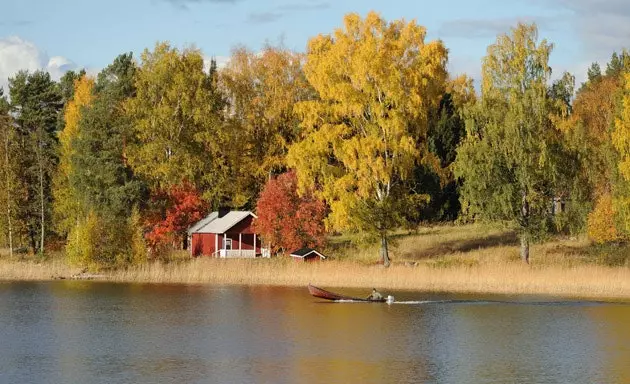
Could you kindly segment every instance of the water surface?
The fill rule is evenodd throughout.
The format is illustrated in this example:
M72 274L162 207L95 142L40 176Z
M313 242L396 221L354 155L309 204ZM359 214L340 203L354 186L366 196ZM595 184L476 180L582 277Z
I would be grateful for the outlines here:
M532 297L439 295L408 292L393 292L399 302L391 305L368 303L328 303L310 297L305 289L258 287L224 287L196 285L117 284L93 282L64 281L44 283L0 283L0 383L428 383L630 383L630 304L577 301ZM347 294L368 295L362 290L340 290Z

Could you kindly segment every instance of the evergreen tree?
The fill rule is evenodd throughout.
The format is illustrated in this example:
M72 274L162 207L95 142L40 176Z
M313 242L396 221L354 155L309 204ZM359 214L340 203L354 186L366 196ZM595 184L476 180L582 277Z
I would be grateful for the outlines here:
M58 115L62 108L62 99L57 84L52 80L47 72L39 71L32 73L22 71L9 80L12 113L15 121L19 155L17 163L20 187L24 189L25 199L25 204L20 204L20 208L17 213L17 220L22 222L26 228L29 244L33 252L44 253L46 239L49 234L49 225L51 221L51 179L57 163L57 137L56 132Z
M130 123L122 108L123 102L134 94L135 89L133 85L135 65L130 54L122 54L114 62L100 73L94 86L94 100L82 106L77 128L77 134L73 136L70 143L68 180L70 189L79 206L79 214L76 225L71 231L68 240L67 252L70 260L94 268L125 264L137 259L138 242L136 234L139 229L131 227L139 225L138 214L134 209L141 203L145 185L135 177L125 159L125 143L130 131ZM135 214L134 220L128 219Z

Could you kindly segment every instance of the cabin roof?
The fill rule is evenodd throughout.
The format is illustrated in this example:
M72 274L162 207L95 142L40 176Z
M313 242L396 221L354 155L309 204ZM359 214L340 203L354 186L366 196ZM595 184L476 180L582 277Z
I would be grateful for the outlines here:
M290 254L291 257L295 257L304 258L312 254L316 254L317 255L321 258L325 258L327 257L314 249L310 248L302 248L300 249L295 251Z
M213 212L205 218L191 226L188 231L190 234L195 233L226 233L228 230L236 225L249 216L256 218L258 217L250 211L230 211L222 217L218 217L218 212Z
M193 233L198 231L198 230L218 217L218 212L216 212L218 211L212 212L204 218L192 225L187 231L189 235Z

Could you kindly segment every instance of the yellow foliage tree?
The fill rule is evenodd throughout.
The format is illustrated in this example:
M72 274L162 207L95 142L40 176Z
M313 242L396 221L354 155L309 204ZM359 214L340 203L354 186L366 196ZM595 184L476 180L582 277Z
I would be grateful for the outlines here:
M615 213L613 209L613 198L608 194L600 196L593 210L588 216L588 234L591 239L598 243L612 242L620 239L620 235L615 225Z
M82 108L88 107L93 102L93 95L94 79L87 76L83 76L74 82L74 97L67 103L64 112L65 127L59 134L60 150L60 163L53 181L53 187L55 222L59 231L63 233L68 233L72 227L76 225L76 221L79 214L79 208L78 201L69 185L69 178L72 171L71 158L74 153L73 142L79 135L79 124Z
M79 219L75 225L71 227L66 248L66 255L68 262L72 265L86 267L92 270L98 269L99 265L97 261L97 256L99 253L98 247L100 243L100 239L103 232L101 223L97 215L91 210L84 219Z
M295 141L299 132L299 118L293 110L294 104L312 97L313 92L304 75L302 68L303 55L280 47L267 46L258 54L243 48L237 48L233 52L228 65L220 71L220 83L230 105L230 113L227 119L228 131L235 132L231 147L233 154L232 163L237 173L231 180L243 180L249 196L256 196L266 181L274 174L278 174L286 170L286 157L289 145Z
M405 190L405 182L417 161L437 165L436 158L427 151L426 140L429 111L437 106L445 89L447 50L439 40L425 44L426 29L413 22L399 20L389 23L372 11L363 19L355 13L344 17L344 27L336 30L330 35L320 35L309 40L304 72L320 99L298 103L295 108L302 120L303 138L289 149L288 163L297 170L301 189L316 188L332 209L326 224L332 229L366 231L379 236L381 240L381 259L385 266L389 264L387 245L388 232L400 224L403 219L401 213L426 196L408 194L409 190Z
M626 234L630 232L630 73L623 74L623 82L620 111L618 116L615 120L614 129L612 133L612 143L619 157L618 165L618 169L621 176L617 181L615 187L615 196L613 203L620 224Z
M625 83L624 86L624 93L622 101L622 106L620 116L615 121L615 128L612 134L612 138L613 144L619 153L621 157L619 164L619 169L622 175L626 180L630 181L630 73L624 76Z

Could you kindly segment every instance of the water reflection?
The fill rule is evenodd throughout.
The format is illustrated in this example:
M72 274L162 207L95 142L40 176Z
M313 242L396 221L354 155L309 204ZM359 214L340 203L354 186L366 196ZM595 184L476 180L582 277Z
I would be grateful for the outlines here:
M327 383L331 382L394 383L442 382L457 383L529 383L533 382L614 383L630 382L630 306L617 303L554 302L519 298L488 298L397 292L397 299L415 302L407 304L324 303L310 297L304 289L261 287L218 287L190 285L117 284L69 281L49 283L0 283L0 382L152 383L159 382L214 383Z

